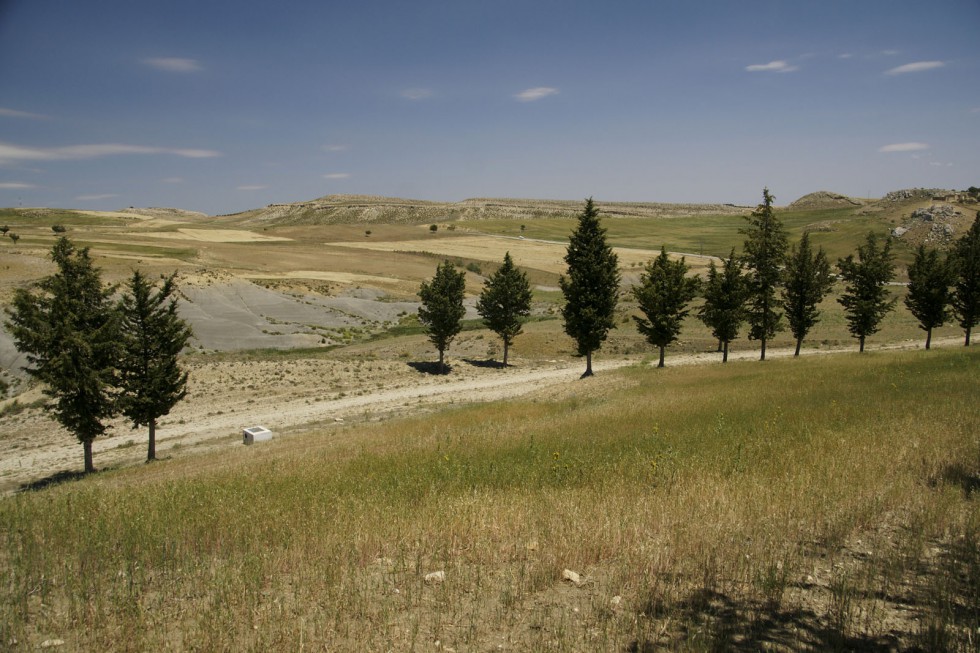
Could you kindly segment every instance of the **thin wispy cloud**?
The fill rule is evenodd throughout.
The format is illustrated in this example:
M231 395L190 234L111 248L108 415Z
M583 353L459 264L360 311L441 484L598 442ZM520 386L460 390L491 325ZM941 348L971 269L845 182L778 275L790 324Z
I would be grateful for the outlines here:
M929 149L929 144L918 142L907 142L905 143L901 143L889 144L881 147L877 150L882 153L909 152L919 151Z
M323 175L323 178L332 180L347 179L351 176L349 173L329 173Z
M401 96L406 99L417 101L431 97L433 93L430 89L420 88L410 88L402 91Z
M887 49L889 50L885 50L881 51L881 54L885 56L896 56L900 54L900 51L895 49Z
M885 72L886 75L898 75L919 72L941 68L945 66L945 62L941 61L921 61L907 64L890 69Z
M119 196L116 194L93 194L89 195L82 195L75 197L75 201L97 201L114 198Z
M329 152L339 152L348 150L349 146L345 144L329 144L323 146L322 150Z
M187 58L167 57L161 58L151 58L143 59L142 63L152 68L162 71L180 73L200 72L203 68L196 60Z
M41 114L11 109L10 108L0 107L0 117L17 118L35 120L45 120L49 117Z
M522 102L531 102L540 100L552 96L559 94L559 89L552 87L534 87L522 91L514 95L515 99Z
M179 184L185 181L182 177L170 177L160 180L164 183L171 184Z
M241 185L236 188L236 190L243 191L254 191L267 189L269 187L266 185L254 184L252 185Z
M49 148L40 148L14 145L0 142L0 164L22 161L43 161L76 160L118 155L155 154L165 154L189 158L208 158L221 156L220 152L202 149L154 147L115 143L107 144L91 144Z
M844 60L853 58L853 54L851 53L842 53L836 56L838 57L836 58Z
M0 182L0 189L13 190L26 189L30 189L37 187L33 184L21 182Z
M747 72L772 72L785 73L799 70L798 66L792 65L783 60L776 60L765 64L755 64L744 67Z

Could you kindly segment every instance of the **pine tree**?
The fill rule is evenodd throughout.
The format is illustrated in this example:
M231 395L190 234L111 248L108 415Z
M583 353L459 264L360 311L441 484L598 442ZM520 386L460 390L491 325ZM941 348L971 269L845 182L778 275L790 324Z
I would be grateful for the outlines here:
M419 319L427 331L430 340L436 347L439 353L439 368L442 373L447 373L444 355L445 351L462 328L462 319L465 314L465 309L463 304L465 288L465 273L456 271L450 261L445 261L438 266L435 276L430 282L422 282L419 294L422 303L418 311Z
M748 280L743 270L743 264L732 249L729 258L724 261L720 273L713 260L710 262L706 283L702 284L705 301L699 311L699 318L712 332L713 336L722 344L723 362L727 362L729 343L737 337L742 324L746 319L746 303L749 291Z
M817 306L831 289L833 281L829 262L822 247L814 254L810 245L808 233L804 232L799 245L793 247L786 263L786 268L784 272L783 305L791 331L796 341L795 356L799 356L802 342L810 330L817 322L820 316Z
M948 260L943 259L937 250L920 245L913 262L908 268L909 285L905 301L905 305L919 322L920 327L927 332L925 350L930 349L932 330L945 324L950 319L951 287L955 280L954 271Z
M119 302L121 355L118 364L120 395L119 403L122 414L131 420L134 428L148 426L148 446L147 461L155 460L155 438L157 419L168 414L173 407L186 396L188 373L180 369L178 356L191 337L191 329L177 314L175 273L164 279L162 286L154 292L153 284L137 269L129 281L127 290Z
M852 254L838 261L837 265L842 279L845 283L845 291L838 301L843 306L850 333L859 339L859 350L863 353L866 337L877 332L885 315L892 310L897 300L891 298L886 285L894 276L893 258L890 249L890 242L886 240L884 246L879 248L878 238L873 232L869 232L863 245L859 245L857 260Z
M507 367L509 347L514 338L522 332L522 322L530 313L532 294L527 275L515 266L508 251L501 267L487 279L476 306L477 310L490 330L500 336L503 342L503 365Z
M565 259L568 266L567 276L562 276L559 281L565 300L562 310L565 332L576 341L578 354L586 357L586 369L581 378L592 376L592 355L606 339L609 331L615 327L614 314L618 299L619 282L618 259L606 242L605 229L600 226L597 208L590 196L578 220L578 226L571 236Z
M640 285L634 288L633 293L645 317L634 316L639 332L645 336L650 344L659 347L659 367L665 367L665 348L677 340L684 319L689 313L687 306L697 293L698 279L685 277L688 270L684 257L676 261L669 260L665 247L662 247L660 255L648 264L642 276Z
M749 279L749 293L747 317L750 327L749 338L761 341L761 360L765 360L767 341L782 329L777 290L782 282L782 266L785 260L788 243L781 221L776 217L773 207L774 197L764 187L763 202L747 218L749 224L739 232L746 236L743 258Z
M106 421L114 415L114 366L118 356L117 321L110 299L112 291L102 285L100 272L93 264L87 248L77 249L67 237L61 237L54 246L51 255L58 269L56 273L39 281L36 290L16 289L8 325L19 351L26 353L29 362L28 373L45 384L44 393L56 400L51 409L59 423L83 444L85 473L94 471L92 441L107 431Z
M980 323L980 212L979 210L971 227L955 244L952 254L956 275L955 286L952 299L953 310L959 324L965 331L965 346L970 346L972 327Z

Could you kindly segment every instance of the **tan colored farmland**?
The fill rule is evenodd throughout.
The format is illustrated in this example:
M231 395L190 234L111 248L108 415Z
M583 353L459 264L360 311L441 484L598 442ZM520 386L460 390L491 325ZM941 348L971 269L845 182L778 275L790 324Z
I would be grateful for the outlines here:
M288 241L288 238L264 235L245 230L217 229L199 229L183 228L173 232L147 232L139 235L145 237L195 241L213 243L242 243Z

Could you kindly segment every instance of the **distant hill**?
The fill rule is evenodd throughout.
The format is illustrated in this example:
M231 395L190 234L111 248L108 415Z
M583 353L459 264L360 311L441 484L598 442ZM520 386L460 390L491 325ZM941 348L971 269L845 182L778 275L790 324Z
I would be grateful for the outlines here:
M306 225L311 224L410 223L440 222L455 220L508 219L530 219L550 217L574 217L582 210L583 201L555 200L474 198L452 203L358 195L331 195L303 202L269 205L263 208L220 217L226 220L242 224ZM748 208L725 204L690 204L603 202L596 202L602 215L613 217L642 218L662 218L725 214L742 215Z
M818 191L804 196L791 203L787 208L793 210L811 210L856 207L863 206L865 202L860 200L836 193L825 191Z

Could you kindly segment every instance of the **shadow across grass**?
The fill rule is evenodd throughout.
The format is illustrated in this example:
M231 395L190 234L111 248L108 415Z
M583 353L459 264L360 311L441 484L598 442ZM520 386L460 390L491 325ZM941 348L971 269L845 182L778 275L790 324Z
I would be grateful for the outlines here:
M464 362L473 367L491 369L504 369L511 366L509 364L505 365L503 362L490 359L479 360L475 359L464 359Z
M428 361L414 361L406 363L410 367L421 373L433 375L447 375L453 370L452 366L447 363L441 366L438 362Z
M80 480L89 474L77 471L61 471L52 475L33 481L23 484L18 488L17 492L25 492L42 490L65 483Z
M650 616L669 614L678 620L678 627L655 639L635 639L623 649L628 653L650 653L654 651L684 649L691 645L711 651L809 650L820 651L865 651L873 653L913 649L901 649L901 643L894 635L870 636L843 633L811 610L804 608L782 609L763 602L740 602L723 593L702 588L686 598L667 607L652 599L643 611Z

